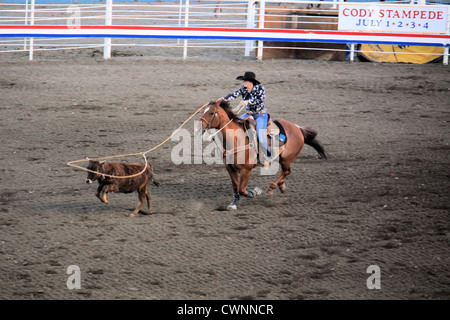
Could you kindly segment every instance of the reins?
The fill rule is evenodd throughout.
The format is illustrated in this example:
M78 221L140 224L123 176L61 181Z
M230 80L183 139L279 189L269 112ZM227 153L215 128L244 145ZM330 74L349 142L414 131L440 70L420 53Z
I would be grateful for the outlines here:
M156 146L146 151L137 153L132 153L128 154L103 157L98 158L99 161L109 159L141 155L144 157L145 164L143 170L140 172L132 175L124 176L119 176L111 175L91 170L74 164L77 163L89 161L89 159L81 159L68 162L67 165L89 172L101 175L105 177L118 178L123 179L128 178L132 178L142 174L146 171L148 162L147 159L146 154L162 146L174 136L183 126L199 112L206 106L210 103L207 103L200 108L195 112L186 120L167 138L162 142Z

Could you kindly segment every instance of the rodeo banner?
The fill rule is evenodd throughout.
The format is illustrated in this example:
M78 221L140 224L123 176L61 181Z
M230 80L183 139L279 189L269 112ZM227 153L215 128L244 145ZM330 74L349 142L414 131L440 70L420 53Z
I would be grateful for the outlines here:
M339 13L338 30L374 31L407 32L434 33L447 33L447 28L448 10L447 6L427 6L411 5L357 4L353 4L347 3L339 5Z

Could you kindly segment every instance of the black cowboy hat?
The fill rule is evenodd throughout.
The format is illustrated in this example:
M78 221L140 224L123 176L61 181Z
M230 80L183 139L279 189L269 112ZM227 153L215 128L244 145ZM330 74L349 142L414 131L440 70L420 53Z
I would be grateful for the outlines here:
M237 80L250 81L254 83L255 84L259 84L261 83L254 78L256 77L255 73L247 71L243 76L239 76L235 79Z

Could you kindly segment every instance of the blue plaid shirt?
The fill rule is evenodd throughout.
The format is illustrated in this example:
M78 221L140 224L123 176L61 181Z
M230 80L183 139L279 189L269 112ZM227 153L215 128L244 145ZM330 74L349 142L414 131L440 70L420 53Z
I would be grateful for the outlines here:
M251 113L263 111L267 111L265 104L265 87L261 84L256 84L253 88L249 94L248 90L243 86L234 92L223 97L223 99L229 101L234 99L241 95L244 100L248 100L248 104L246 107L247 111L251 112Z

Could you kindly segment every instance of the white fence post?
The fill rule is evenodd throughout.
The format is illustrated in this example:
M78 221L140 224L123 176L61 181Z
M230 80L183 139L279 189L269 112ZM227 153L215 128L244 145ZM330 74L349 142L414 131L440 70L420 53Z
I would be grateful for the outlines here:
M255 16L255 10L256 2L252 0L248 2L247 13L247 29L254 28ZM250 55L250 51L253 49L253 45L254 41L250 40L246 40L245 43L246 43L245 48L245 56L249 56Z
M105 17L105 26L111 26L112 24L112 6L113 0L106 0ZM108 37L104 39L104 59L110 59L111 57L111 39L112 38Z
M259 21L259 28L262 29L264 28L265 18L265 0L261 0L260 2ZM263 40L258 40L258 51L257 58L258 60L262 60L263 54Z
M449 55L449 47L447 47L449 46L445 47L444 51L443 62L444 65L448 65Z
M178 21L178 26L181 27L182 17L183 0L180 0L179 6ZM180 44L180 39L177 39L177 44Z
M187 28L189 24L188 22L189 20L189 4L190 4L189 0L186 0L185 3L185 27ZM188 41L186 38L184 41L183 55L183 59L186 60L187 56Z
M350 46L350 62L354 62L355 58L355 43L351 43Z
M35 0L31 0L31 10L30 25L34 25L35 7ZM32 37L30 38L29 47L29 59L30 61L33 60L34 39L33 37Z
M26 0L25 13L25 19L24 24L27 25L28 25L28 20L29 4L29 0ZM27 46L27 43L28 39L26 38L24 38L24 46L23 50L26 50Z
M30 25L34 25L34 14L35 6L34 8L35 2L35 0L31 0L31 10ZM30 39L30 53L29 55L30 61L33 60L33 55L34 43L34 39L32 36Z

